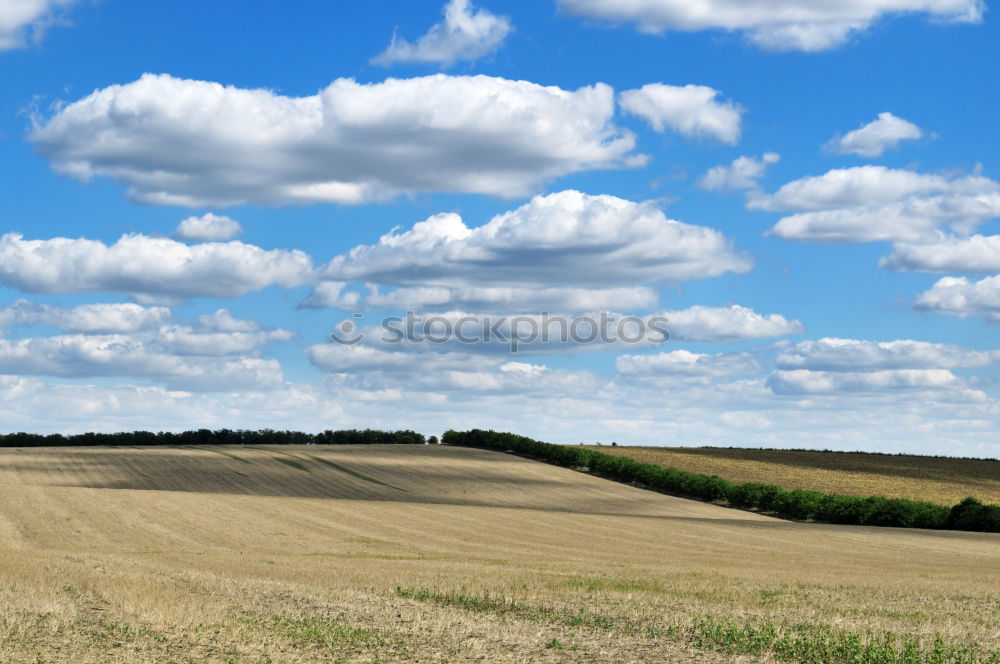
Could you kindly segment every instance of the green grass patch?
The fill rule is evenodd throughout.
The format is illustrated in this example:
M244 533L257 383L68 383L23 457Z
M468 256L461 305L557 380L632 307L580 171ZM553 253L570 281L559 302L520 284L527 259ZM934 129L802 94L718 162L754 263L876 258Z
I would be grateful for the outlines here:
M835 630L825 625L811 624L776 624L768 621L748 622L722 621L710 615L695 620L689 631L689 636L695 645L734 654L753 655L770 655L780 660L808 664L1000 664L1000 651L982 651L972 646L948 644L941 636L936 636L928 643L914 637L872 632L861 634Z
M690 624L655 625L624 618L595 613L585 608L574 610L526 604L511 598L484 593L471 595L463 588L457 591L440 591L423 588L396 587L398 597L480 613L487 613L546 624L588 628L689 643L699 648L740 655L768 656L778 660L806 664L1000 664L1000 651L980 649L972 645L955 645L938 635L923 640L907 635L870 631L861 634L812 623L775 623L761 619L751 619L744 621L725 620L709 615L694 619ZM762 595L766 600L778 596L781 591L763 591Z
M378 630L348 625L336 620L315 616L300 618L292 618L274 614L271 621L271 626L275 632L287 638L297 645L312 645L329 650L342 650L346 647L364 650L370 650L391 647L398 645L384 633Z

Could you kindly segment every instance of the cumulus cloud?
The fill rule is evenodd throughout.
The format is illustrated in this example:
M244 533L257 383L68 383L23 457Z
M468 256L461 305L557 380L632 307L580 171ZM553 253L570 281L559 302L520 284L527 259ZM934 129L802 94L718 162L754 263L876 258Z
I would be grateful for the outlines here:
M286 330L226 331L221 330L215 331L198 330L184 325L175 325L160 330L156 341L163 347L173 353L185 355L217 356L253 352L268 344L290 340L295 336L293 332Z
M541 364L505 360L503 356L482 356L459 351L428 350L427 346L419 347L411 345L399 347L381 346L324 344L307 347L307 355L315 367L334 375L355 389L379 391L390 385L398 386L404 376L406 389L465 398L470 395L487 393L513 395L534 394L555 394L594 390L597 386L591 373L582 371L558 371Z
M971 316L982 316L991 322L1000 322L1000 275L983 278L978 281L971 281L964 277L945 277L940 279L928 290L922 293L916 298L915 305L916 309L921 311L964 318Z
M941 226L950 226L954 231L965 234L971 232L985 220L1000 216L1000 183L977 174L953 178L870 165L847 169L834 169L822 175L804 178L785 184L774 195L752 194L747 204L751 209L803 211L783 218L769 231L770 235L792 240L855 243L879 241L924 242L938 237Z
M613 125L614 90L600 83L573 91L487 76L431 76L364 84L340 78L314 96L292 98L261 89L242 89L209 82L146 74L133 83L106 87L64 107L33 129L30 138L56 171L84 181L101 176L129 185L129 195L139 202L197 207L243 203L290 204L329 202L352 204L384 199L403 192L444 191L515 197L526 195L551 178L584 170L621 167L633 157L634 137Z
M173 354L150 345L142 340L128 335L57 335L59 336L21 339L0 339L0 373L20 375L39 375L75 378L88 377L117 377L124 376L150 379L173 389L216 390L258 389L279 386L283 378L278 361L251 357L221 358L187 357Z
M253 321L237 319L225 308L201 317L196 325L170 321L170 311L162 307L143 307L131 303L82 305L68 309L39 305L22 300L0 311L0 322L25 325L44 324L60 327L62 333L51 336L0 340L0 374L55 376L73 378L98 377L127 377L144 379L176 389L211 390L270 389L282 384L282 372L279 362L259 357L264 346L293 338L295 334L286 330L265 330Z
M298 250L268 250L239 242L197 244L192 246L170 239L136 235L125 235L112 245L89 239L56 238L45 240L26 240L19 233L8 233L0 237L0 283L12 288L34 293L118 292L136 295L175 297L235 297L272 286L290 288L306 282L312 276L312 261L308 255Z
M0 308L0 329L15 325L50 325L69 332L92 333L131 333L155 328L167 323L171 316L170 309L161 306L147 307L132 303L101 303L80 305L70 308L66 308L36 303L22 299L5 308Z
M440 362L460 364L472 356L550 355L588 352L635 351L662 346L666 342L733 343L801 333L804 329L801 323L776 314L761 315L748 308L733 306L715 308L701 307L637 316L604 311L563 315L546 313L512 314L469 313L460 311L408 314L372 322L361 316L354 316L334 326L332 337L343 342L323 345L310 352L316 364L330 370L330 360L343 367L371 368L419 361L405 358L407 354L440 356ZM475 366L478 361L469 359L469 364Z
M325 308L332 307L355 310L361 308L361 294L355 291L344 290L350 285L346 282L327 280L316 284L312 292L298 305L302 308Z
M320 432L333 421L344 422L346 416L340 395L328 395L320 387L304 384L287 384L280 389L252 390L243 389L226 392L197 392L140 384L109 385L107 381L51 381L32 377L0 376L0 416L16 430L71 433L90 431L133 431L139 429L155 431L178 431L201 428L258 428L273 427L275 422L284 422L290 428ZM363 429L365 417L371 423L379 418L372 412L367 410L356 425ZM51 408L54 402L60 404L58 409Z
M934 242L922 243L899 243L894 245L890 254L880 260L879 267L894 270L908 270L928 272L952 272L982 274L1000 273L1000 235L989 236L976 235L965 238L945 235Z
M620 92L618 103L624 111L643 118L657 131L661 132L668 128L688 138L710 137L728 144L735 144L740 139L742 107L734 103L716 101L721 92L709 87L700 85L675 86L658 83L644 85L638 89Z
M0 4L0 50L19 48L39 39L46 28L52 24L60 21L62 10L74 4L77 0L8 0Z
M824 338L814 341L806 341L782 348L776 359L776 369L767 379L766 386L778 395L807 397L811 395L825 395L863 393L926 393L939 392L957 401L986 401L986 394L969 386L970 382L955 375L953 369L985 367L1000 362L1000 351L979 351L947 344L907 340L880 342L852 339Z
M207 213L199 217L193 216L181 221L173 236L182 240L201 242L224 241L233 239L243 231L241 225L236 221L224 215L216 215L212 213Z
M952 345L909 340L899 340L884 342L834 338L824 338L816 341L804 341L786 348L778 355L777 366L782 369L839 372L878 371L910 369L948 369L986 366L1000 362L1000 351L978 351Z
M332 373L345 385L350 385L355 389L377 391L385 389L387 385L399 386L404 376L406 389L445 395L449 398L469 399L483 393L509 396L531 394L549 395L570 393L579 394L591 393L599 387L592 373L584 371L554 370L544 365L517 361L506 361L501 357L487 357L458 352L415 352L411 350L361 346L316 345L307 349L308 356L317 368Z
M699 179L698 184L701 188L711 191L726 191L759 190L759 180L763 178L769 165L776 163L780 160L780 155L773 152L766 152L759 159L745 156L740 156L727 166L722 165L711 168Z
M362 303L367 308L403 309L428 312L458 310L469 311L503 311L509 313L527 313L543 311L578 312L618 309L623 310L650 309L658 304L659 296L655 289L648 287L598 288L544 287L447 287L441 286L403 287L382 293L373 285ZM302 304L307 307L338 307L344 309L357 309L362 300L357 292L342 293L343 282L322 282Z
M892 169L882 166L867 165L844 169L833 169L822 175L802 178L785 184L774 194L754 199L752 208L770 210L814 210L843 209L896 201L907 196L943 191L953 188L963 191L971 190L985 178L970 177L953 184L943 176L919 173L903 169Z
M767 386L778 395L803 395L866 392L876 392L900 390L919 390L966 389L965 383L948 370L938 369L903 369L865 372L831 372L806 370L774 371L767 381Z
M664 311L659 314L667 319L667 325L672 339L677 340L713 343L729 343L743 340L760 339L802 333L806 330L804 326L799 320L789 320L778 314L762 315L749 308L736 305L725 307L707 307L698 305L682 310Z
M571 378L551 367L520 376L527 389L517 388L513 378L520 372L493 368L482 373L510 381L489 391L457 387L477 372L466 372L455 381L443 372L427 372L426 383L412 390L395 372L363 372L355 375L331 374L318 383L286 383L277 389L222 392L191 392L146 385L109 385L109 381L73 381L0 376L0 415L10 430L76 432L92 430L179 430L200 428L264 428L281 421L286 428L311 431L372 426L382 429L412 428L429 435L474 425L497 430L518 431L546 441L614 441L638 444L715 444L735 440L748 445L774 447L792 440L800 447L996 457L1000 451L994 435L1000 416L997 402L954 390L916 390L776 396L759 381L683 379L684 389L670 390L670 377L651 390L649 378L617 377L608 381L576 374ZM429 388L436 379L438 390Z
M731 242L716 230L671 220L652 204L637 203L606 195L593 196L570 190L537 197L515 210L498 215L484 225L471 228L455 213L437 214L403 232L393 231L381 237L377 244L357 246L321 268L322 277L337 282L361 281L424 289L404 291L399 300L387 299L383 303L404 303L408 298L444 306L448 297L501 305L504 299L544 284L544 290L533 296L537 304L547 304L561 296L568 296L565 305L593 303L613 294L605 289L635 288L637 284L664 283L712 277L728 272L746 273L753 265L749 257L732 249ZM604 290L593 299L579 292L583 287ZM630 300L647 300L648 291L631 291Z
M459 61L474 61L497 51L513 28L508 17L496 15L485 9L476 9L469 0L451 0L443 8L444 20L432 26L427 33L413 43L394 35L390 44L382 53L372 59L373 64L387 65L399 62L430 62L449 66Z
M344 345L333 343L312 345L307 348L307 356L313 365L325 371L336 373L346 373L362 371L382 371L403 372L426 371L484 371L499 364L497 360L455 351L433 352L413 352L413 345L397 349L391 347L366 345Z
M210 314L203 314L198 317L198 324L204 329L213 331L232 332L255 332L261 329L260 325L255 321L247 319L241 319L234 317L228 309L221 308Z
M843 0L836 2L815 2L808 0L745 0L739 3L728 0L633 0L625 3L620 0L559 0L560 7L568 13L616 23L634 22L642 32L722 30L743 32L757 46L771 50L820 51L836 47L846 42L852 35L869 27L884 17L902 14L922 14L938 22L980 23L986 6L982 0Z
M414 312L382 318L379 322L367 324L364 315L354 316L335 325L330 337L359 349L366 348L395 353L433 354L462 353L467 355L506 356L517 354L558 354L628 349L635 350L657 346L670 339L663 317L645 316L630 316L613 312L580 312L570 315L555 313L498 314L455 311L441 311L432 313Z
M888 112L884 112L879 114L877 119L841 137L837 136L829 142L826 147L830 150L839 154L856 154L863 157L871 158L880 156L888 149L897 147L901 141L919 139L924 135L922 130L916 125L894 115Z
M616 358L615 366L618 374L625 376L654 377L706 377L752 375L760 372L761 368L751 353L698 354L685 350L677 350L669 352L649 355L622 355Z

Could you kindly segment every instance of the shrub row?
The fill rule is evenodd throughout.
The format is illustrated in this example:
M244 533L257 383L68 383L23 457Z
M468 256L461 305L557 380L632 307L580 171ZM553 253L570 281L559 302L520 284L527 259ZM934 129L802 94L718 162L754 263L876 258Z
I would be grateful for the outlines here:
M970 497L952 508L925 502L875 496L870 497L830 494L799 489L787 490L777 486L757 483L738 484L722 478L646 463L585 448L550 444L514 434L480 430L447 431L442 438L443 444L513 452L564 467L583 468L603 477L682 497L721 502L737 507L771 513L786 518L841 524L1000 532L1000 505L985 505Z
M373 444L422 444L426 441L423 435L414 431L344 430L333 431L329 430L314 434L295 431L262 430L198 429L178 433L141 431L108 433L86 433L66 436L59 434L46 435L23 433L0 434L0 447L81 446L163 446L208 445Z

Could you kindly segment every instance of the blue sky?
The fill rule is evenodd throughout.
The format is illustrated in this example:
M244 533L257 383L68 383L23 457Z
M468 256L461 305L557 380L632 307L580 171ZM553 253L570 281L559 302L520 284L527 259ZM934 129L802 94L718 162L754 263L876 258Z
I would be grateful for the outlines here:
M4 72L0 128L0 330L0 428L41 432L209 427L340 428L499 428L550 440L832 448L998 457L1000 330L1000 144L995 127L1000 97L1000 37L988 7L977 0L854 0L827 7L799 0L762 1L600 0L296 3L294 10L258 2L123 2L119 0L25 0L0 7L0 65ZM537 315L666 317L673 338L664 344L534 344L514 355L485 344L384 344L376 333L380 319L407 311L447 319ZM357 321L365 337L355 345L333 344L327 335L344 320Z

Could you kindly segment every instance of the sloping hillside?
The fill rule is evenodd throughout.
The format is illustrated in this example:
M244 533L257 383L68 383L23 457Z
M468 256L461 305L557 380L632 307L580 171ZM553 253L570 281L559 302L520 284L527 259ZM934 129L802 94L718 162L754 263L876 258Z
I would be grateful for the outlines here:
M686 471L720 476L738 483L755 482L778 485L786 489L805 489L851 495L876 495L927 501L950 506L971 495L987 503L1000 504L1000 461L996 460L798 450L756 449L702 447L586 446L605 453L629 457L639 461L678 468Z
M237 662L418 661L446 652L445 661L660 661L692 658L700 628L693 618L823 625L847 635L874 629L985 648L997 648L997 632L989 619L1000 591L1000 536L798 524L648 492L559 468L498 453L436 446L345 446L341 447L172 449L0 449L0 661L144 662L161 661ZM730 656L709 649L700 660L728 661Z

